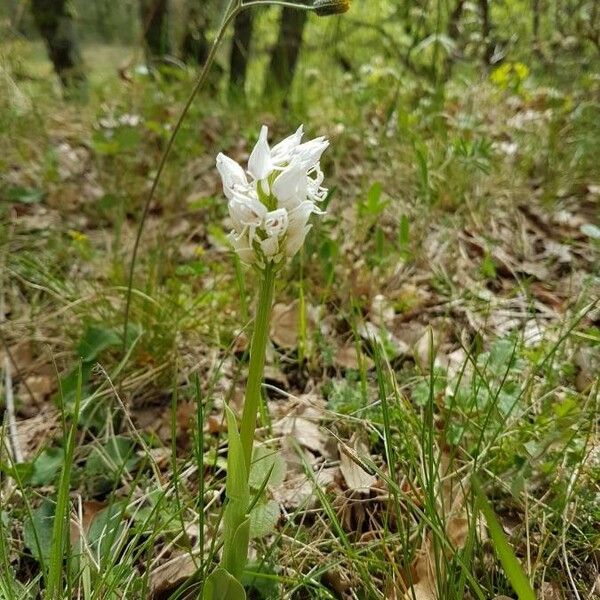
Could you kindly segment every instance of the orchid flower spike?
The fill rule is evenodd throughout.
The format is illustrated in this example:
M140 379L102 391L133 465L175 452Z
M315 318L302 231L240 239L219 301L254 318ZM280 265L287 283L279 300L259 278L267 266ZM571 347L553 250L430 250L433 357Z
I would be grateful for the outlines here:
M324 214L318 205L327 196L327 189L322 186L324 177L320 167L320 158L330 143L322 136L302 143L303 126L273 147L269 147L267 126L263 126L256 144L250 155L246 171L232 159L221 153L217 156L216 165L221 177L233 228L229 236L232 246L244 263L262 268L268 263L280 264L283 258L294 256L300 249L311 226L309 219L312 214Z

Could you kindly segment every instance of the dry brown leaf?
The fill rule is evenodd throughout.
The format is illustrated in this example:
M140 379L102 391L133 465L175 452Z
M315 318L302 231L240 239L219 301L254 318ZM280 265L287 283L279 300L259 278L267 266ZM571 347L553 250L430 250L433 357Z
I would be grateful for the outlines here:
M19 388L17 395L23 402L32 401L36 404L40 404L55 390L57 378L45 375L31 375L26 377L23 384Z
M155 598L164 597L165 594L179 585L184 581L195 573L197 569L195 561L189 553L185 553L176 556L153 571L150 577L150 597Z
M307 509L312 508L317 499L313 483L304 472L300 473L295 473L291 470L289 470L285 480L281 485L271 489L273 500L282 506L292 510L305 505ZM314 476L318 485L322 488L326 488L334 482L339 472L336 467L329 467L317 471Z
M467 541L469 530L469 521L465 506L466 491L463 483L451 474L450 470L452 463L450 459L446 454L442 452L439 469L440 483L439 488L441 505L440 509L447 515L445 522L446 535L452 546L457 550L462 549ZM414 583L412 589L408 590L405 596L405 600L413 599L413 594L419 600L439 600L436 590L436 583L438 576L444 573L437 573L437 562L435 557L431 534L427 534L423 541L421 549L412 566ZM481 538L485 536L484 524L477 522Z
M19 343L12 345L9 349L12 367L15 367L19 375L22 375L28 371L33 361L33 354L31 344L28 342L19 342ZM4 364L4 358L6 351L2 345L0 348L0 364Z
M299 302L296 300L290 304L276 303L273 307L270 332L271 339L279 346L285 349L295 349L298 345L300 325L300 316L299 312L300 308Z
M326 444L329 437L320 429L319 422L323 415L323 401L312 395L305 395L296 399L296 404L291 406L287 405L285 413L273 424L273 432L282 437L292 436L300 445L323 456L327 456Z
M47 405L43 410L33 417L17 421L18 442L20 444L24 459L28 460L34 456L41 447L48 445L49 441L60 428L60 418L58 410Z
M456 549L463 548L467 540L469 532L469 521L465 516L457 515L459 516L450 517L446 523L446 532L449 540Z
M387 348L394 351L394 356L399 356L409 353L409 347L400 339L395 336L385 327L385 339L381 334L382 329L377 326L372 322L367 321L358 325L358 334L364 339L370 341L374 340L380 344L385 344Z
M383 327L389 325L393 320L395 316L395 312L391 303L382 294L378 294L373 297L369 312L371 319L377 326Z
M272 384L276 384L280 388L284 390L288 388L289 384L288 380L286 376L281 369L270 365L266 365L264 369L264 374L263 376L264 380Z
M78 518L76 519L72 518L70 522L70 536L71 544L74 544L79 538L82 533L86 534L89 530L92 523L96 516L106 507L106 503L91 500L82 502L82 506L81 523Z
M560 588L556 583L546 581L541 584L541 588L539 591L539 600L562 600L563 596L561 593ZM600 585L595 589L600 593ZM597 586L600 581L600 574L597 580ZM594 590L591 591L594 593Z
M44 207L36 207L36 209L32 210L32 214L28 214L18 217L17 222L17 226L28 232L34 231L51 229L55 230L60 226L61 220L59 212L53 209L48 209Z
M413 585L406 592L404 596L405 600L438 600L435 583L436 579L435 565L431 540L428 535L423 541L422 546L413 564Z
M349 343L340 348L336 353L334 357L334 361L336 365L342 368L347 369L360 370L360 364L358 352L355 344ZM362 356L362 361L366 369L371 369L374 365L373 361L368 356Z
M274 430L280 435L294 437L300 445L310 450L318 453L322 455L326 455L326 437L319 427L318 423L303 416L291 416L275 425Z
M405 600L437 600L437 595L429 582L430 581L421 581L413 586L410 590L406 592L405 596Z
M360 462L361 458L369 456L369 450L366 444L354 433L348 445L342 443L338 443L338 448L340 455L340 469L345 480L349 490L356 491L362 493L367 493L377 480L376 476L370 474L361 466Z
M578 391L582 392L590 389L598 377L598 373L600 373L600 351L596 348L580 348L575 354L574 361L578 369L576 380L576 387Z

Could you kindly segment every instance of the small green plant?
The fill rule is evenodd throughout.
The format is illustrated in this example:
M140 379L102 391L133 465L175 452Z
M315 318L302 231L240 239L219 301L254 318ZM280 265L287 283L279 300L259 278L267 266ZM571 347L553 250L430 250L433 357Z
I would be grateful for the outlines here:
M506 62L494 70L490 76L490 80L498 87L503 90L508 90L516 93L520 93L524 82L529 76L530 71L526 64L518 62Z

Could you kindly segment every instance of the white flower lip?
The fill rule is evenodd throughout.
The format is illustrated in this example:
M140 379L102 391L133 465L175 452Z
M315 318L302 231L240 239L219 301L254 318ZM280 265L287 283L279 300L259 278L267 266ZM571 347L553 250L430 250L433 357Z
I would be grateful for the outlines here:
M270 148L268 141L268 128L263 126L248 161L247 171L234 160L222 153L216 157L216 166L222 180L224 194L228 200L228 208L234 230L228 235L233 248L244 263L262 268L269 262L278 263L285 257L292 257L299 251L312 225L308 223L312 214L324 214L317 204L327 196L327 189L322 186L324 176L320 166L320 159L330 143L322 136L302 143L304 129L301 124L296 131Z

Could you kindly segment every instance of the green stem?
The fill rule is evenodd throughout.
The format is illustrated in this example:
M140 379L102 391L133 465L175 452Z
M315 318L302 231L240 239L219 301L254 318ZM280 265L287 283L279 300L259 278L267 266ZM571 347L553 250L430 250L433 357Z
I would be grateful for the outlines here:
M275 275L275 268L272 263L268 263L263 272L259 294L258 303L250 351L250 361L240 433L241 440L247 472L249 474L252 455L257 416L261 398L261 388L264 370L265 356L273 298Z

